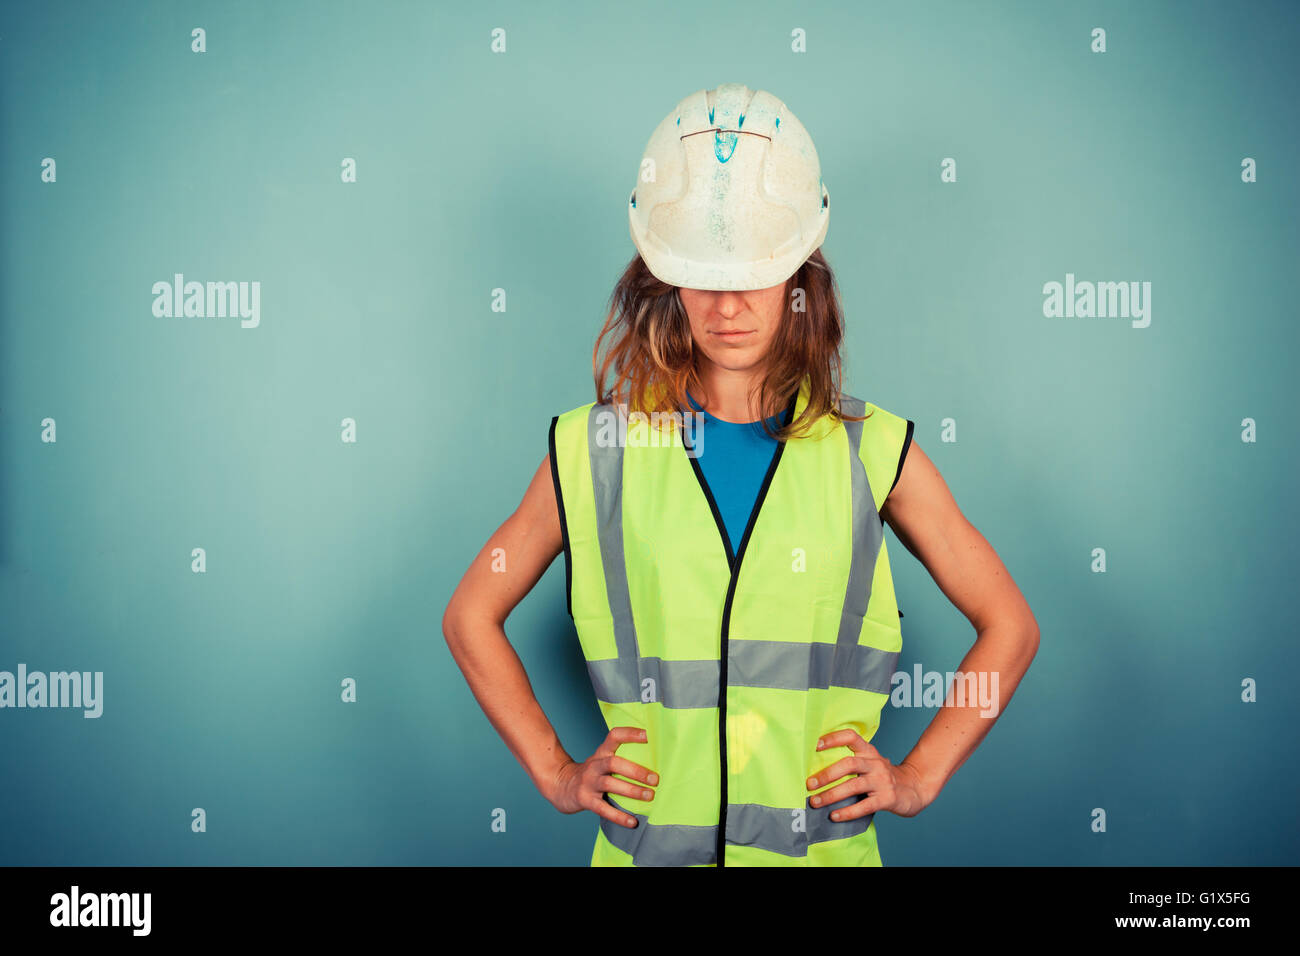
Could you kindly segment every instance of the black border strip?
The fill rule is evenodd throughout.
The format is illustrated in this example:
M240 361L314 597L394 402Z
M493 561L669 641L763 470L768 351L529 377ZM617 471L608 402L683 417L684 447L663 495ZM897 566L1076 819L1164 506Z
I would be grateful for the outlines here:
M911 420L907 420L906 434L901 452L895 477L886 496L893 490L901 476L905 459L910 448L914 430L914 422Z
M898 481L901 474L906 457L911 444L914 430L914 422L911 420L907 420L907 427L904 441L895 478L890 488L885 497L886 502L890 492L892 492ZM904 613L898 608L898 615L900 619L904 617Z
M719 508L699 464L697 455L687 455L699 485L705 496L722 539L729 569L734 568L736 561L735 553L731 544L724 520L720 513ZM686 441L684 430L682 440ZM687 444L688 453L691 447Z
M565 561L565 577L566 609L571 619L573 618L572 605L572 561L566 517L556 455L555 434L559 415L552 417L548 435L548 450L550 466L562 535L562 544Z

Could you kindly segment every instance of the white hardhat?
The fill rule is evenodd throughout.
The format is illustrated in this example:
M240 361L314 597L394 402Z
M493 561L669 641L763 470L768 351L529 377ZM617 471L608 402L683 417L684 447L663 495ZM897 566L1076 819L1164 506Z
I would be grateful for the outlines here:
M811 136L782 102L766 91L753 91L741 84L723 84L712 90L700 90L687 97L657 126L646 147L637 184L629 199L630 232L635 245L650 271L662 281L679 287L708 290L751 290L771 287L786 281L824 241L829 219L829 195L821 179L820 163Z

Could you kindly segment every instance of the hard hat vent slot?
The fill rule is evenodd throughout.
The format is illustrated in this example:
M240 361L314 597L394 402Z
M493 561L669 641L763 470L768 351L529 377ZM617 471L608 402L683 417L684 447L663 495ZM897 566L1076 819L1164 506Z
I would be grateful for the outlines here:
M724 131L720 130L715 133L714 153L719 163L726 163L733 155L739 135L738 131Z

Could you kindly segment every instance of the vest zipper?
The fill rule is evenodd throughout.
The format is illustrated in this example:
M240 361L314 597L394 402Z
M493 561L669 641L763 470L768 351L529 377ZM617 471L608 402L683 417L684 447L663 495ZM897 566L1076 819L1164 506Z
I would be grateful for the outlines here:
M727 690L728 686L729 630L730 613L736 584L738 580L739 560L734 563L724 607L721 637L719 700L720 797L720 811L716 849L716 866L725 867L725 843L728 797L728 766L726 740Z
M738 549L734 553L722 516L697 460L697 456L688 455L690 463L708 503L723 542L730 569L728 588L725 600L721 627L719 697L720 810L715 854L717 867L725 867L725 854L728 790L726 730L730 614L744 553L785 447L785 441L779 441L758 493ZM799 392L789 399L782 422L787 423L792 419ZM690 446L683 433L683 443L689 451Z

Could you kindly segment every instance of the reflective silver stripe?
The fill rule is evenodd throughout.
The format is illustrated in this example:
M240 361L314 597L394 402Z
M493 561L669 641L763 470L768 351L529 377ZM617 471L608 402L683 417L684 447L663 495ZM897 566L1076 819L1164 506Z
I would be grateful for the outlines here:
M716 857L716 825L693 826L687 825L649 824L646 815L632 812L617 804L607 792L604 799L621 811L636 817L638 825L634 830L601 817L599 827L611 844L633 856L634 866L684 866L713 864Z
M587 668L598 699L609 703L658 702L669 708L706 708L718 706L720 664L719 660L685 661L663 660L655 656L633 661L631 666L620 660L588 661Z
M893 688L891 682L899 652L882 650L863 645L785 642L731 638L729 642L728 686L763 687L802 690L835 686L889 694Z
M619 417L621 410L607 404L595 404L590 411L588 421L588 446L600 550L610 609L613 620L618 660L631 668L627 676L635 676L638 650L627 577L623 541L621 493L623 472L623 444L619 437ZM607 428L613 424L615 439L612 444L602 446L596 439L603 419Z
M843 421L848 437L848 466L850 470L852 505L852 544L850 566L837 641L838 645L857 648L869 604L874 571L883 536L883 531L860 452L863 421ZM833 683L837 686L858 686L860 661L852 654L835 657ZM840 402L840 410L846 414L864 415L865 402L842 395ZM888 674L884 692L888 692Z
M729 643L728 685L734 687L760 687L799 690L836 686L888 694L899 653L867 646L732 639ZM666 661L655 657L639 659L639 669L614 659L586 662L598 699L609 703L658 702L669 708L705 708L718 706L719 661Z
M752 846L790 856L805 856L809 844L850 837L864 832L872 821L874 814L843 822L831 821L830 812L860 802L867 795L858 793L821 807L804 807L802 832L795 830L795 810L751 804L729 804L727 812L727 844Z
M806 856L809 845L856 836L866 831L873 820L874 813L849 821L837 822L830 819L830 812L858 803L864 794L853 794L823 807L783 808L749 804L729 804L727 808L727 845L748 846L793 857ZM599 827L611 844L633 856L633 864L640 866L680 866L716 864L716 826L650 824L646 815L626 810L606 792L605 801L637 819L638 825L633 830L601 817ZM802 809L802 829L796 827L798 809Z

